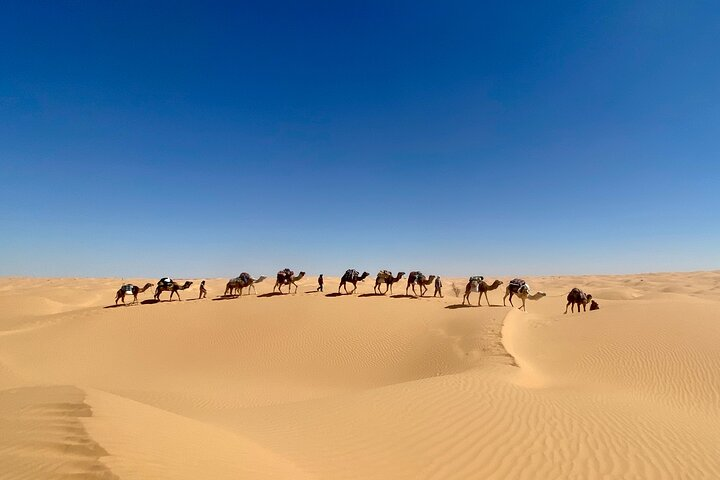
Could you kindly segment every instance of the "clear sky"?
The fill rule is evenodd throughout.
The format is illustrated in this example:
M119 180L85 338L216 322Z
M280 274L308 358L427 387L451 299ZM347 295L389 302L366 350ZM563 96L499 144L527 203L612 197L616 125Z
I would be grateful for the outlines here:
M1 2L0 15L0 275L203 277L272 273L285 266L313 274L340 275L347 267L374 272L380 268L452 275L611 273L720 268L720 3L714 1L414 2L129 2Z

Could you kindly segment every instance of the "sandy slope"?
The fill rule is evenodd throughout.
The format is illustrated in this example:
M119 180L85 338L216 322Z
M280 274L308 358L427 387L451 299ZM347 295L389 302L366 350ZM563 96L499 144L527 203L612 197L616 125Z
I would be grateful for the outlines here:
M120 282L115 279L0 279L0 478L379 478L720 478L720 271L623 276L547 277L527 278L533 288L547 291L548 297L528 304L527 314L508 307L460 307L445 278L445 299L370 296L372 280L360 284L358 295L337 297L314 292L314 277L301 281L298 295L271 296L272 282L258 284L258 296L214 300L224 288L224 280L208 280L210 299L187 301L197 295L197 283L181 294L185 301L109 308ZM580 285L601 301L600 312L563 315L566 291ZM502 288L489 293L492 304L502 305ZM338 279L327 278L326 293L335 291Z

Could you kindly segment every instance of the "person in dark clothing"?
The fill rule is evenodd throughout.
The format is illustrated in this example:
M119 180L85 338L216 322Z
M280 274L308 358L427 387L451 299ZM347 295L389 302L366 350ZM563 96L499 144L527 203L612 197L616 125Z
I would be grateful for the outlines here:
M443 298L442 291L442 285L441 278L438 276L435 280L434 287L435 285L434 297L438 295L442 298Z
M317 291L322 292L323 292L323 288L324 284L323 274L320 274L318 278L318 284Z
M200 286L199 299L206 298L207 292L206 288L205 287L205 280L202 280Z

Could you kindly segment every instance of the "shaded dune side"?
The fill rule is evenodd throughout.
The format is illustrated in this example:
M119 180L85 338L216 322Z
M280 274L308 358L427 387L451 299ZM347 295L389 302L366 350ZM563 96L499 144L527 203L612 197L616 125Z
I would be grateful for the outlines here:
M0 422L2 433L0 437L0 477L7 479L58 479L81 478L110 480L119 478L100 460L109 454L87 432L81 420L92 416L92 410L85 400L84 391L72 386L50 386L17 388L0 391Z

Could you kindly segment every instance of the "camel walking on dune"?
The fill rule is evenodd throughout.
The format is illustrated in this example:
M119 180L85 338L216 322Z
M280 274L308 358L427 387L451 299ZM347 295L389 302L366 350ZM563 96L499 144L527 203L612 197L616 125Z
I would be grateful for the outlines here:
M537 292L531 295L529 292L531 287L523 280L515 277L515 279L511 280L506 288L506 292L503 298L503 304L505 307L505 299L509 296L510 305L514 307L512 300L513 295L514 295L522 299L522 306L518 307L526 312L526 300L538 300L547 295L543 292Z
M469 297L471 292L475 291L479 292L478 305L480 307L482 295L484 294L489 307L490 305L487 293L488 291L497 289L503 282L499 280L495 280L492 284L488 284L484 281L482 276L478 276L474 277L471 277L466 286L465 293L463 299L463 305L467 299L467 302L470 306L470 301Z
M392 296L392 285L400 281L405 274L405 272L399 272L394 278L391 271L383 270L377 274L374 290L376 294L381 293L379 294L385 295L388 291L388 289ZM381 285L386 284L386 288L385 292L381 292Z
M295 286L295 293L297 293L298 286L295 282L299 281L301 279L305 276L305 272L300 272L298 276L294 276L294 272L287 268L282 270L277 273L276 282L273 288L273 293L277 287L278 293L282 293L282 285L288 285L288 294L292 286Z
M123 304L125 304L125 296L132 294L133 296L133 303L137 303L137 297L139 293L142 293L154 285L151 283L147 283L141 288L132 284L123 284L116 294L115 304L117 305L118 301L122 301Z
M586 311L586 307L588 303L592 301L592 294L587 294L578 288L574 288L567 294L567 300L566 309L564 313L566 314L569 306L571 309L571 313L574 313L574 308L577 303L578 312L580 312L580 306L582 306L584 311ZM591 310L593 309L591 305Z
M241 296L243 288L248 288L248 295L251 289L255 291L255 284L259 283L266 279L264 275L256 279L252 278L247 272L243 272L237 277L230 279L226 285L224 296L235 295Z
M425 275L418 271L414 271L409 273L406 289L406 295L408 295L408 290L411 286L414 295L417 296L415 286L418 285L420 289L421 295L420 293L421 298L428 290L427 286L431 284L437 276L431 274L429 277L425 277Z
M356 291L357 287L357 282L362 281L370 275L366 270L361 276L357 270L352 269L348 269L341 278L340 283L338 289L338 294L340 293L340 289L344 287L346 294L352 294ZM353 285L353 290L350 292L348 292L346 284L349 283Z
M158 282L157 285L154 296L154 299L160 301L160 294L165 291L170 291L170 301L172 301L173 295L177 295L179 302L181 299L179 293L180 290L184 290L188 288L192 285L193 281L186 281L182 286L169 278L165 277Z

